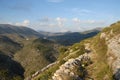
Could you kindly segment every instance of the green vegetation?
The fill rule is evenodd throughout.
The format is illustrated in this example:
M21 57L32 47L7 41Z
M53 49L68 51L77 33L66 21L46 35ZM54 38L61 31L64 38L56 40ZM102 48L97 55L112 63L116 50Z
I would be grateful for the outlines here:
M25 77L31 76L35 72L41 69L46 66L52 62L54 62L57 58L57 57L59 54L57 50L57 48L60 46L56 44L55 43L48 40L43 41L45 40L43 39L31 39L30 37L30 40L26 40L22 41L24 45L24 47L19 51L15 54L15 60L21 63L22 67L23 66L25 70Z
M10 58L9 56L5 55L4 54L4 53L0 51L0 80L23 80L23 76L24 70L22 66L18 63Z
M70 47L70 51L71 50L73 51L71 52L70 53L67 57L67 60L71 58L75 58L85 53L85 47L83 43L85 42L83 40L82 42L74 44L74 45Z
M54 74L57 69L59 69L59 65L60 66L66 62L63 60L59 60L61 61L57 64L51 67L38 76L33 80L47 80L51 79L52 75Z
M45 60L46 59L50 62L54 62L56 59L57 57L53 54L57 54L58 52L56 48L55 50L55 45L57 45L53 42L45 39L38 39L34 40L32 44L33 44L32 47L33 48L35 48L44 58L45 56Z
M106 77L104 76L108 76L105 78L108 80L113 80L112 76L113 74L112 75L112 70L109 66L107 62L107 46L105 42L105 39L100 39L99 35L97 36L94 38L93 38L92 42L93 44L92 45L95 51L95 55L97 55L94 57L97 57L93 60L94 62L93 66L90 68L95 69L95 72L91 73L94 74L91 76L94 76L96 80L102 80Z
M104 28L102 32L104 32L108 34L110 34L111 30L112 30L114 34L113 35L113 36L119 34L120 32L120 21L117 22L112 24L108 27L105 28L105 30Z
M60 54L57 60L60 60L67 56L69 53L68 52L68 48L63 46L59 48L59 52Z
M16 52L22 48L22 46L18 43L5 36L0 36L0 50L6 54L6 55L13 56Z

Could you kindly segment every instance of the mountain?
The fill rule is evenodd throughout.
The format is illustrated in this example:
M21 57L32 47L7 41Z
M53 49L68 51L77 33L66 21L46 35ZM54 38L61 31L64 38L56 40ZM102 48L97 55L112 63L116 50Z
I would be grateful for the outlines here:
M0 34L3 35L7 36L13 39L16 38L16 39L19 38L23 38L36 37L41 37L42 39L43 35L39 33L34 30L27 27L21 26L16 26L8 24L0 24Z
M69 31L67 32L57 32L55 33L42 31L38 31L38 32L46 37L58 36L67 34L68 33L73 33Z
M54 33L54 35L50 36L50 35L45 37L48 39L54 41L57 43L61 44L62 45L68 46L73 44L79 42L84 39L89 38L96 35L99 31L100 33L100 30L89 30L91 31L80 32L82 33L78 32L73 32L59 33Z
M67 47L63 47L60 51L60 55L57 60L57 61L49 65L43 69L38 71L34 74L33 74L31 79L34 80L120 80L120 63L119 65L120 59L120 21L117 22L104 29L98 34L95 36L84 40L71 46Z
M44 38L50 40L51 40L61 45L68 46L69 46L75 43L79 42L84 39L94 36L102 30L101 28L97 28L95 29L82 32L69 32L71 31L67 32L63 32L53 33L49 32L39 31L40 34L44 35Z

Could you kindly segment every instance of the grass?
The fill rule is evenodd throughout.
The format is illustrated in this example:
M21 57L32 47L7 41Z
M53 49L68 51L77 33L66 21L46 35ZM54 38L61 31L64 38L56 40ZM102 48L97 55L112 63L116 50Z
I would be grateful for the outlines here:
M92 45L95 51L95 55L96 55L93 61L94 61L94 64L90 67L95 70L94 71L93 73L92 71L92 76L97 80L103 80L105 78L108 80L113 80L112 76L113 74L112 75L112 70L109 66L107 62L107 55L106 57L107 50L107 46L104 39L100 39L99 36L99 35L95 37L92 43L94 44Z
M85 53L85 49L84 42L83 40L82 42L74 44L75 45L72 45L68 51L69 54L67 55L66 60L67 62L68 59L75 58ZM69 51L73 50L72 51L72 52Z
M114 34L112 35L116 35L120 33L120 22L119 21L116 23L112 24L108 27L104 28L102 32L104 32L108 34L109 34L112 29Z

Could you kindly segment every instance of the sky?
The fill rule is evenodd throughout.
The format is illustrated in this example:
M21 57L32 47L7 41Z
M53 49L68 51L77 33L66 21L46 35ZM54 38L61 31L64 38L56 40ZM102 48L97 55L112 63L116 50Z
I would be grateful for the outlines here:
M97 27L105 27L119 20L120 20L120 0L0 0L0 24L10 24L18 26L26 26L33 29L38 31L57 32L61 32L72 31L74 32L79 31L83 31L93 29Z

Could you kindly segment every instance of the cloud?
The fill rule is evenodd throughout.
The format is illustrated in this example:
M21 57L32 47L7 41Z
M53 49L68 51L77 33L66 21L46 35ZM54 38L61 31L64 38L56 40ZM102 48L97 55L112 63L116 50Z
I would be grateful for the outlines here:
M76 23L80 23L80 19L78 18L73 18L72 21Z
M57 17L56 20L59 27L63 27L64 25L67 20L68 19Z
M30 23L30 21L28 20L24 20L23 23L24 26L28 26Z
M104 21L94 20L83 20L77 17L76 17L69 19L62 17L51 18L49 17L44 17L40 19L36 22L38 23L31 24L33 25L29 27L33 27L34 25L34 29L35 28L47 31L59 32L74 31L83 31L91 29L98 27L103 27L105 25L106 21L102 20Z
M48 2L57 3L63 2L65 0L47 0Z
M74 17L69 19L64 17L58 17L54 18L48 17L43 17L39 19L36 19L38 20L34 22L30 22L30 20L26 19L21 22L15 22L1 21L0 19L0 23L9 24L20 26L29 26L29 28L32 28L36 30L40 30L53 32L59 32L74 31L83 31L91 29L98 27L102 27L106 26L110 24L107 20L90 20L92 19L88 20L89 19L83 20L82 18L78 17Z
M15 23L16 26L27 26L31 23L30 22L29 20L24 20L24 21L20 23L20 22Z
M63 27L67 21L67 19L65 18L58 17L56 18L44 17L38 20L38 24L43 27L49 27L47 26L52 27Z
M78 18L73 18L72 21L73 23L80 24L104 24L106 22L104 21L91 20L81 20Z
M81 20L78 18L73 18L71 22L71 27L75 26L76 30L82 31L92 29L98 27L103 27L109 24L107 24L107 21L103 20Z
M40 19L38 19L36 24L37 24L41 27L49 27L47 26L52 27L56 26L56 24L55 19L48 17L43 17Z

